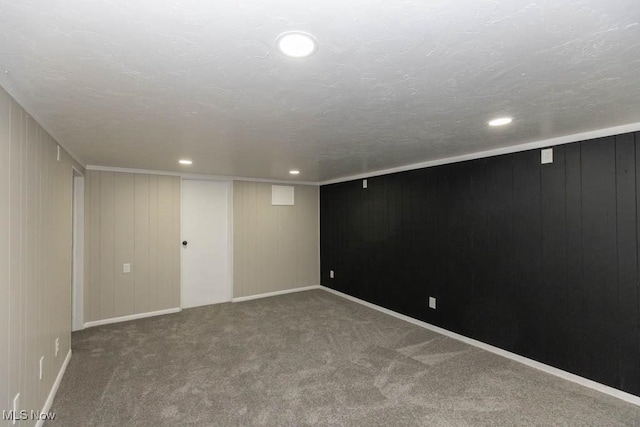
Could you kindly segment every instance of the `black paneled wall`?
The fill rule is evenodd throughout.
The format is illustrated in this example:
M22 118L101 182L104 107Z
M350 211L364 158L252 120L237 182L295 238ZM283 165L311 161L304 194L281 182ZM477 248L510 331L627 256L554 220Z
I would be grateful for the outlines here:
M323 186L321 190L321 254L322 284L362 299L461 334L640 396L640 325L638 271L638 193L640 189L640 132L554 147L554 163L541 165L539 149L530 151L369 178L366 190L360 180ZM437 297L437 310L428 309L428 296ZM329 270L335 270L335 278L329 278Z

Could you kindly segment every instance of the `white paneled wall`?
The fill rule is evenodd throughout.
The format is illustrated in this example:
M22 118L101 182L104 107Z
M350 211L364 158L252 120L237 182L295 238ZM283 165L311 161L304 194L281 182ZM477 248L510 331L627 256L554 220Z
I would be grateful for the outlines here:
M88 170L85 175L85 321L94 322L180 307L180 207L181 177ZM124 273L122 266L130 263L130 273Z
M42 410L70 348L71 314L72 217L73 166L80 167L64 150L60 149L60 161L57 160L57 144L22 107L0 87L0 305L0 410L12 409L13 397L20 392L20 410ZM39 360L44 356L43 377L39 379ZM59 354L55 355L55 339L59 339ZM20 425L34 425L36 421L23 421Z
M272 185L267 183L234 181L233 188L233 215L234 285L233 298L239 298L312 286L320 284L319 257L319 186L294 185L294 206L272 206Z

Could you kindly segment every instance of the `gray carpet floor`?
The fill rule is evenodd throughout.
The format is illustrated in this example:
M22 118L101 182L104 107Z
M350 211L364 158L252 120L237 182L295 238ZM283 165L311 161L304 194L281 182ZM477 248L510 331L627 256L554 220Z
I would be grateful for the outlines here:
M190 309L174 314L88 329L72 334L73 355L52 407L58 418L46 425L79 426L252 426L350 425L359 426L479 426L551 425L640 426L640 408L416 326L320 290L316 290L238 303L229 303Z

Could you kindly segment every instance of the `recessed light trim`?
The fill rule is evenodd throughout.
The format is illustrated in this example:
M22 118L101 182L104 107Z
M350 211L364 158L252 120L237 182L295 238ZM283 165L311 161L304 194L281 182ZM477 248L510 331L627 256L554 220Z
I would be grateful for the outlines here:
M185 159L181 159L180 161L179 159L179 163L183 165L191 165L193 163L192 160Z
M300 174L300 171L298 170L291 170L288 172L292 175L296 175Z
M312 35L304 32L296 31L289 31L279 35L276 40L276 46L280 53L288 57L295 58L305 58L314 54L318 48L318 42Z
M503 126L511 123L514 120L510 117L502 117L500 118L494 119L488 122L489 126L494 126L492 127L499 126Z

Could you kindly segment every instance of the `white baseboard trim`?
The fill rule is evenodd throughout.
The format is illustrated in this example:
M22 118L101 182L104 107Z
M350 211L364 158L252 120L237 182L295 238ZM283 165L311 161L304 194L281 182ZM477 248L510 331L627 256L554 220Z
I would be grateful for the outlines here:
M233 298L232 301L234 303L258 299L280 295L310 290L324 288L319 285L313 285L315 286L310 286L285 290L266 293L253 295L244 297Z
M87 322L84 323L84 327L87 328L103 325L122 322L127 321L168 314L176 313L181 311L181 308L177 307L178 308L165 309L156 311L137 314L118 317Z
M640 397L588 379L551 366L473 339L399 313L321 285L320 288L328 292L389 315L413 324L465 343L482 349L553 375L603 393L617 398L640 407Z
M50 410L54 399L63 377L70 360L72 353L70 348L65 359L53 384L49 394L46 400L42 409L41 413L48 413ZM39 419L36 424L36 427L40 427L44 425L45 420Z

